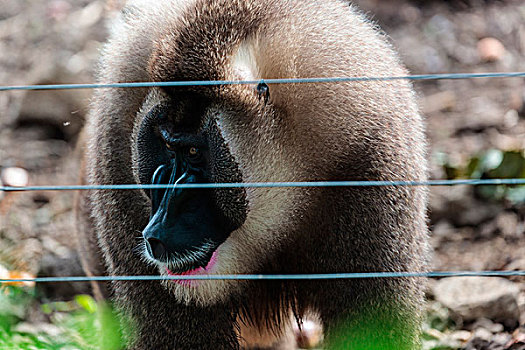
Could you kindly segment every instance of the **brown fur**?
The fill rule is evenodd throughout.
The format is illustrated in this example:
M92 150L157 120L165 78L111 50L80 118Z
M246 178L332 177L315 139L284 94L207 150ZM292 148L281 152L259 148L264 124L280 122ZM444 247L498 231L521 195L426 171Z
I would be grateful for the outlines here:
M162 100L197 93L214 101L206 115L218 118L220 130L246 181L377 180L426 180L425 145L422 122L410 84L406 81L270 85L270 102L259 99L252 85L158 89L117 89L96 91L87 126L86 175L90 184L137 183L137 162L133 144L139 124L148 108ZM117 24L101 58L99 82L227 79L405 75L405 70L385 38L353 8L339 0L166 0L153 2L132 0ZM417 349L423 296L421 279L397 278L290 282L204 281L194 288L171 283L145 282L114 282L111 286L120 309L131 316L137 326L137 339L130 347L140 349L234 349L240 346L270 346L293 347L288 331L292 317L300 319L308 309L320 314L329 347L343 344L348 349L374 343L378 348ZM424 271L427 253L426 192L422 187L390 187L245 189L249 212L245 221L219 248L216 274L267 273L323 273L379 271ZM148 221L150 203L142 191L94 191L80 198L79 225L82 241L103 258L108 273L118 275L160 274L157 269L145 263L137 253L138 237ZM104 273L101 266L84 254L88 274Z

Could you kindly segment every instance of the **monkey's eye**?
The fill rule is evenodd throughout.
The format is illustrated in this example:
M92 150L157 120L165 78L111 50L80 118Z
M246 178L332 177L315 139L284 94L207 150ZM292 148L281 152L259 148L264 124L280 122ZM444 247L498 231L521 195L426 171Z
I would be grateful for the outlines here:
M193 160L197 160L200 158L201 154L201 152L199 148L195 147L189 147L187 151L189 158Z
M196 162L200 161L202 157L202 153L200 149L196 147L189 147L187 151L186 152L190 161Z

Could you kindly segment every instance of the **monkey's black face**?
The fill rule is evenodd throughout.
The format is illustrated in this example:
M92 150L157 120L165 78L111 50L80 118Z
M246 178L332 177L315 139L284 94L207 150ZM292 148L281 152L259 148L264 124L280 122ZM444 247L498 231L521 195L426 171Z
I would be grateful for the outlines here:
M224 141L213 118L203 126L195 122L174 123L170 115L177 113L191 114L195 119L204 112L202 105L195 109L182 104L176 107L165 105L158 105L145 116L140 129L137 143L139 175L141 183L163 184L172 185L167 188L150 190L147 194L151 200L151 213L148 225L143 230L146 254L150 258L161 264L167 273L178 274L209 266L215 251L228 237L230 233L242 225L246 217L246 197L243 189L181 189L174 185L181 184L220 182L241 182L242 178L239 170Z

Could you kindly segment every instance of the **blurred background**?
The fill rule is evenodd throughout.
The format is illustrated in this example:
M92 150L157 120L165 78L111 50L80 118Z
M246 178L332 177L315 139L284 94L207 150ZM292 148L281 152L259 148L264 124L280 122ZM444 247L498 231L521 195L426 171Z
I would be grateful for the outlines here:
M412 74L502 72L525 71L525 2L521 0L449 0L359 0L353 2L385 31ZM523 78L484 78L457 80L429 80L414 83L420 98L421 111L426 116L432 179L484 178L525 178L525 115ZM94 82L94 73L100 48L107 35L107 23L114 16L118 1L60 0L2 0L0 7L0 85L84 83ZM432 270L525 270L525 186L431 187L429 215L433 249ZM91 90L0 91L0 180L5 185L44 185L77 184L78 160L75 145L89 105ZM429 313L425 334L425 347L429 349L525 349L525 278L472 278L433 279L429 285ZM0 193L0 278L23 276L70 276L83 274L75 249L74 226L72 207L74 192ZM85 283L48 283L39 285L15 286L0 294L0 345L22 346L14 340L17 336L30 344L37 338L47 349L58 337L65 337L64 320L76 320L71 314L81 309L89 315L96 307L90 298L81 295L90 291ZM89 340L76 346L89 347Z

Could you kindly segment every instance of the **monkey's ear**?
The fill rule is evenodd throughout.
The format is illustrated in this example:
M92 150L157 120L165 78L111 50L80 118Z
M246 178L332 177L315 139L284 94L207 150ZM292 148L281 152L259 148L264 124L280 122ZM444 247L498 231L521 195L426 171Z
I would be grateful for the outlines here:
M234 55L231 64L232 68L233 80L254 81L261 80L261 81L257 86L252 88L257 95L259 100L263 99L265 104L267 104L270 98L270 93L269 86L262 82L262 76L257 61L257 56L261 53L256 51L256 47L253 42L248 41L241 44ZM249 89L253 87L249 85L248 84Z

